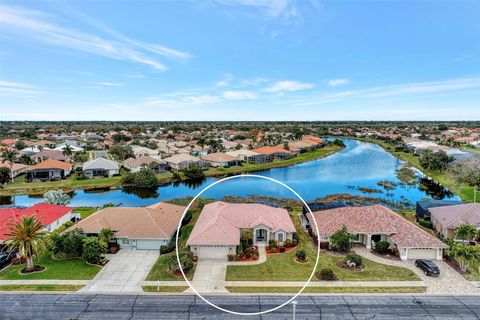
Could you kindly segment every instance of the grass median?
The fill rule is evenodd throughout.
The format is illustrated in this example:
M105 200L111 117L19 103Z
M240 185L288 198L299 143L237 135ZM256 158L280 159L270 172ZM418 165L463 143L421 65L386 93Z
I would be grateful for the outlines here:
M302 293L426 293L426 287L307 287ZM290 293L294 294L300 291L301 287L225 287L231 293Z

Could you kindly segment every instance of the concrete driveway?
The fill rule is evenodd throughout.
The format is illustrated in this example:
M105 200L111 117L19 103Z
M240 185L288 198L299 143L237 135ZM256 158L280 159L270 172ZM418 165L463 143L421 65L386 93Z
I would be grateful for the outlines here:
M225 288L225 280L227 264L227 259L200 259L197 264L193 280L190 282L196 291L202 294L205 293L211 294L220 293L229 293ZM193 292L190 288L184 292Z
M117 292L142 292L141 283L146 277L159 256L159 252L155 250L151 251L145 250L134 250L122 249L116 254L112 255L108 255L109 261L88 285L80 290L86 292L109 292L113 293Z
M415 266L415 260L409 260L404 261L396 260L391 260L380 257L369 252L363 247L356 247L355 251L359 254L373 261L384 264L397 266L407 268L411 270L424 282L427 287L427 293L438 294L478 293L480 293L480 289L476 287L473 283L465 278L444 261L434 261L438 266L440 270L440 277L432 277L424 275L423 271Z

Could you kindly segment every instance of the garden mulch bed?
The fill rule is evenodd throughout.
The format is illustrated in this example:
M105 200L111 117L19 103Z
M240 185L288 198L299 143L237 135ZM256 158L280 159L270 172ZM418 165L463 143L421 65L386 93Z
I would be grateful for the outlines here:
M281 252L279 251L279 247L277 247L277 251L276 253L272 253L270 248L268 247L264 248L266 249L266 253L269 254L273 254L286 253L295 249L299 246L297 245L295 246L289 247L285 247L285 252Z
M364 265L357 266L354 268L351 267L347 265L346 261L339 261L335 264L339 267L347 270L354 271L362 271L364 269Z
M309 262L309 259L302 260L298 260L295 256L294 260L295 262L301 264L305 264Z
M24 268L20 270L20 273L26 275L32 273L41 272L47 269L46 268L46 267L38 265L33 265L35 266L31 269Z
M247 258L245 254L245 252L240 258L239 262L240 260L241 262L248 261L254 261L258 260L259 257L257 255L257 259L253 259L252 257ZM258 246L254 246L256 250L257 252L258 250Z

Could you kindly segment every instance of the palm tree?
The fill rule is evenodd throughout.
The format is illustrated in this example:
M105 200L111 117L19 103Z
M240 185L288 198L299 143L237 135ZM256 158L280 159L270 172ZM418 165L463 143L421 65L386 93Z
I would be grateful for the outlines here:
M458 263L462 271L465 272L470 268L470 266L480 261L480 251L475 249L473 246L458 243L453 245L449 251L449 255L455 259Z
M66 144L63 150L63 156L64 154L67 158L67 161L70 162L70 158L73 154L73 149L70 145Z
M106 243L110 243L112 240L115 234L113 230L109 228L104 228L100 230L99 239L105 241Z
M17 155L17 152L14 150L8 150L6 149L2 151L2 163L8 162L10 167L11 181L14 182L13 169L13 164L15 159Z
M461 224L463 225L459 225L455 230L455 235L459 238L463 240L470 240L473 238L477 231L477 229L473 226L466 224Z
M21 222L15 221L11 226L9 232L5 235L8 237L6 241L7 249L10 252L17 250L21 256L25 256L27 260L27 270L32 270L34 266L33 263L33 257L36 253L37 256L47 250L48 246L52 243L51 238L42 232L45 226L33 215L27 217L23 215Z

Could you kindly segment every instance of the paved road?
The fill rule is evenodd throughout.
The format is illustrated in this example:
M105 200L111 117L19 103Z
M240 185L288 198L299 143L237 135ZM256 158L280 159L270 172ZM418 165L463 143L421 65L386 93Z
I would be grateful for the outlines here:
M68 294L0 294L0 319L56 319L119 319L173 319L177 320L186 319L292 319L292 307L288 306L277 311L260 316L241 317L228 314L211 307L195 296L122 295ZM338 295L318 296L303 296L298 299L297 320L318 319L438 319L479 319L480 311L480 296L430 296L418 295L360 296L342 296ZM223 307L242 312L255 312L273 307L286 300L287 296L219 296L211 297L212 301L217 302Z

